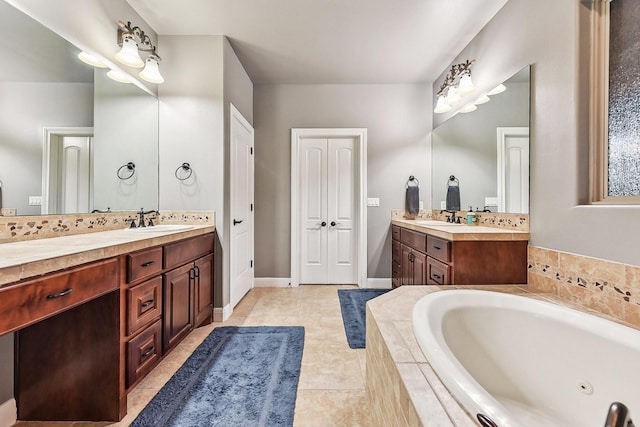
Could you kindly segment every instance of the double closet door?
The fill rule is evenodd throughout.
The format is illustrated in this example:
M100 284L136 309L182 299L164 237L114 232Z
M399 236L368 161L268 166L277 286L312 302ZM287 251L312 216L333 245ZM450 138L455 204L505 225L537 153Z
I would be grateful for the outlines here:
M300 202L300 284L357 284L357 237L356 164L357 158L355 138L346 138L304 138L300 140L299 156Z

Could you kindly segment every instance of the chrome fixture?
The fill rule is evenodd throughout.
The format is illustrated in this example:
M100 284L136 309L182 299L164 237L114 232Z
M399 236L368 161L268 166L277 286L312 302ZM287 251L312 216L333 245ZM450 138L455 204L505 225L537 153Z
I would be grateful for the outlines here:
M193 170L189 162L185 162L177 168L174 174L177 179L181 181L182 181L186 180L192 176Z
M633 421L631 420L629 411L627 407L623 404L619 402L613 402L610 406L605 423L605 427L634 427Z
M138 26L133 26L131 22L118 21L117 42L121 49L114 57L121 63L136 68L144 68L138 75L147 82L158 84L163 83L164 79L160 73L159 68L159 63L161 59L156 50L156 46L152 42L149 36ZM144 62L140 56L140 52L149 54Z
M126 164L121 166L117 171L117 177L121 180L126 180L132 178L135 173L135 165L133 162L129 162Z
M472 81L471 74L471 67L475 62L475 60L467 60L466 62L452 65L446 76L444 81L437 93L437 102L434 113L445 113L452 110L453 106L459 102L463 96L469 94L476 89Z

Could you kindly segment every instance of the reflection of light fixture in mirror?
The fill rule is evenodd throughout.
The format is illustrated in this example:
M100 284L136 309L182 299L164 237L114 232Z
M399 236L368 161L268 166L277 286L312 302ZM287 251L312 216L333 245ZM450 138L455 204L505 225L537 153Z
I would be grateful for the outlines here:
M457 92L458 93L462 95L470 93L475 89L474 85L471 78L470 72L461 76Z
M78 53L77 57L83 62L89 65L99 68L107 68L107 64L106 66L100 59L93 55L87 53L83 51L82 51Z
M474 102L475 105L479 105L484 104L490 101L490 100L489 96L485 95L484 95L480 97L475 101Z
M459 111L462 113L467 113L475 111L477 108L477 107L475 104L471 103L468 104L467 104L462 108Z
M116 70L111 69L113 70L111 70L107 72L107 76L113 80L122 83L132 83L131 78L131 77L124 73Z
M146 60L146 65L144 69L138 75L143 79L151 83L160 84L164 82L164 78L162 76L159 71L159 67L158 62L155 56L151 54Z
M123 37L121 50L114 57L121 63L133 67L138 68L142 68L144 65L144 61L140 57L138 50L138 46L132 36L127 34Z
M448 103L447 105L446 99L444 95L440 95L439 97L438 95L438 100L436 106L434 110L435 113L445 113L451 110L452 108Z
M495 95L504 92L506 89L506 87L502 84L500 84L486 94L488 95Z
M460 95L458 95L457 90L455 86L452 86L448 88L448 89L446 97L446 102L450 105L452 105L456 103L461 99Z
M160 57L156 51L156 47L151 41L150 37L138 26L132 26L131 22L118 21L118 31L117 35L118 43L123 48L116 55L116 59L122 63L134 67L139 68L146 67L138 74L141 78L151 83L159 84L164 82L164 78L160 75L159 66ZM141 52L149 54L145 62L140 56Z

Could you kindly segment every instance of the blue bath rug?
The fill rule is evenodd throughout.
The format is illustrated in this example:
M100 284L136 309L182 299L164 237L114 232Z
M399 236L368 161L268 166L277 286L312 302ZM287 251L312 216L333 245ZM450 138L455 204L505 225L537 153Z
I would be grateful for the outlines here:
M348 343L350 348L357 349L365 348L366 334L366 316L365 312L366 302L391 290L389 289L347 289L345 290L338 290L338 294L340 302L343 322Z
M214 329L211 333L143 410L130 426L137 427L170 426L176 427L199 426L222 426L226 427L243 426L292 426L304 340L304 327L221 327Z

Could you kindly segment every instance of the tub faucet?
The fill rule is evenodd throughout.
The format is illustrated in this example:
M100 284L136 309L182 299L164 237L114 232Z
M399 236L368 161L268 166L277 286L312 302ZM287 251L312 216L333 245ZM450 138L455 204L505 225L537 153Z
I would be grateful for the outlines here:
M632 420L631 420L629 411L627 407L623 404L619 402L613 402L610 406L605 423L605 427L635 427Z

